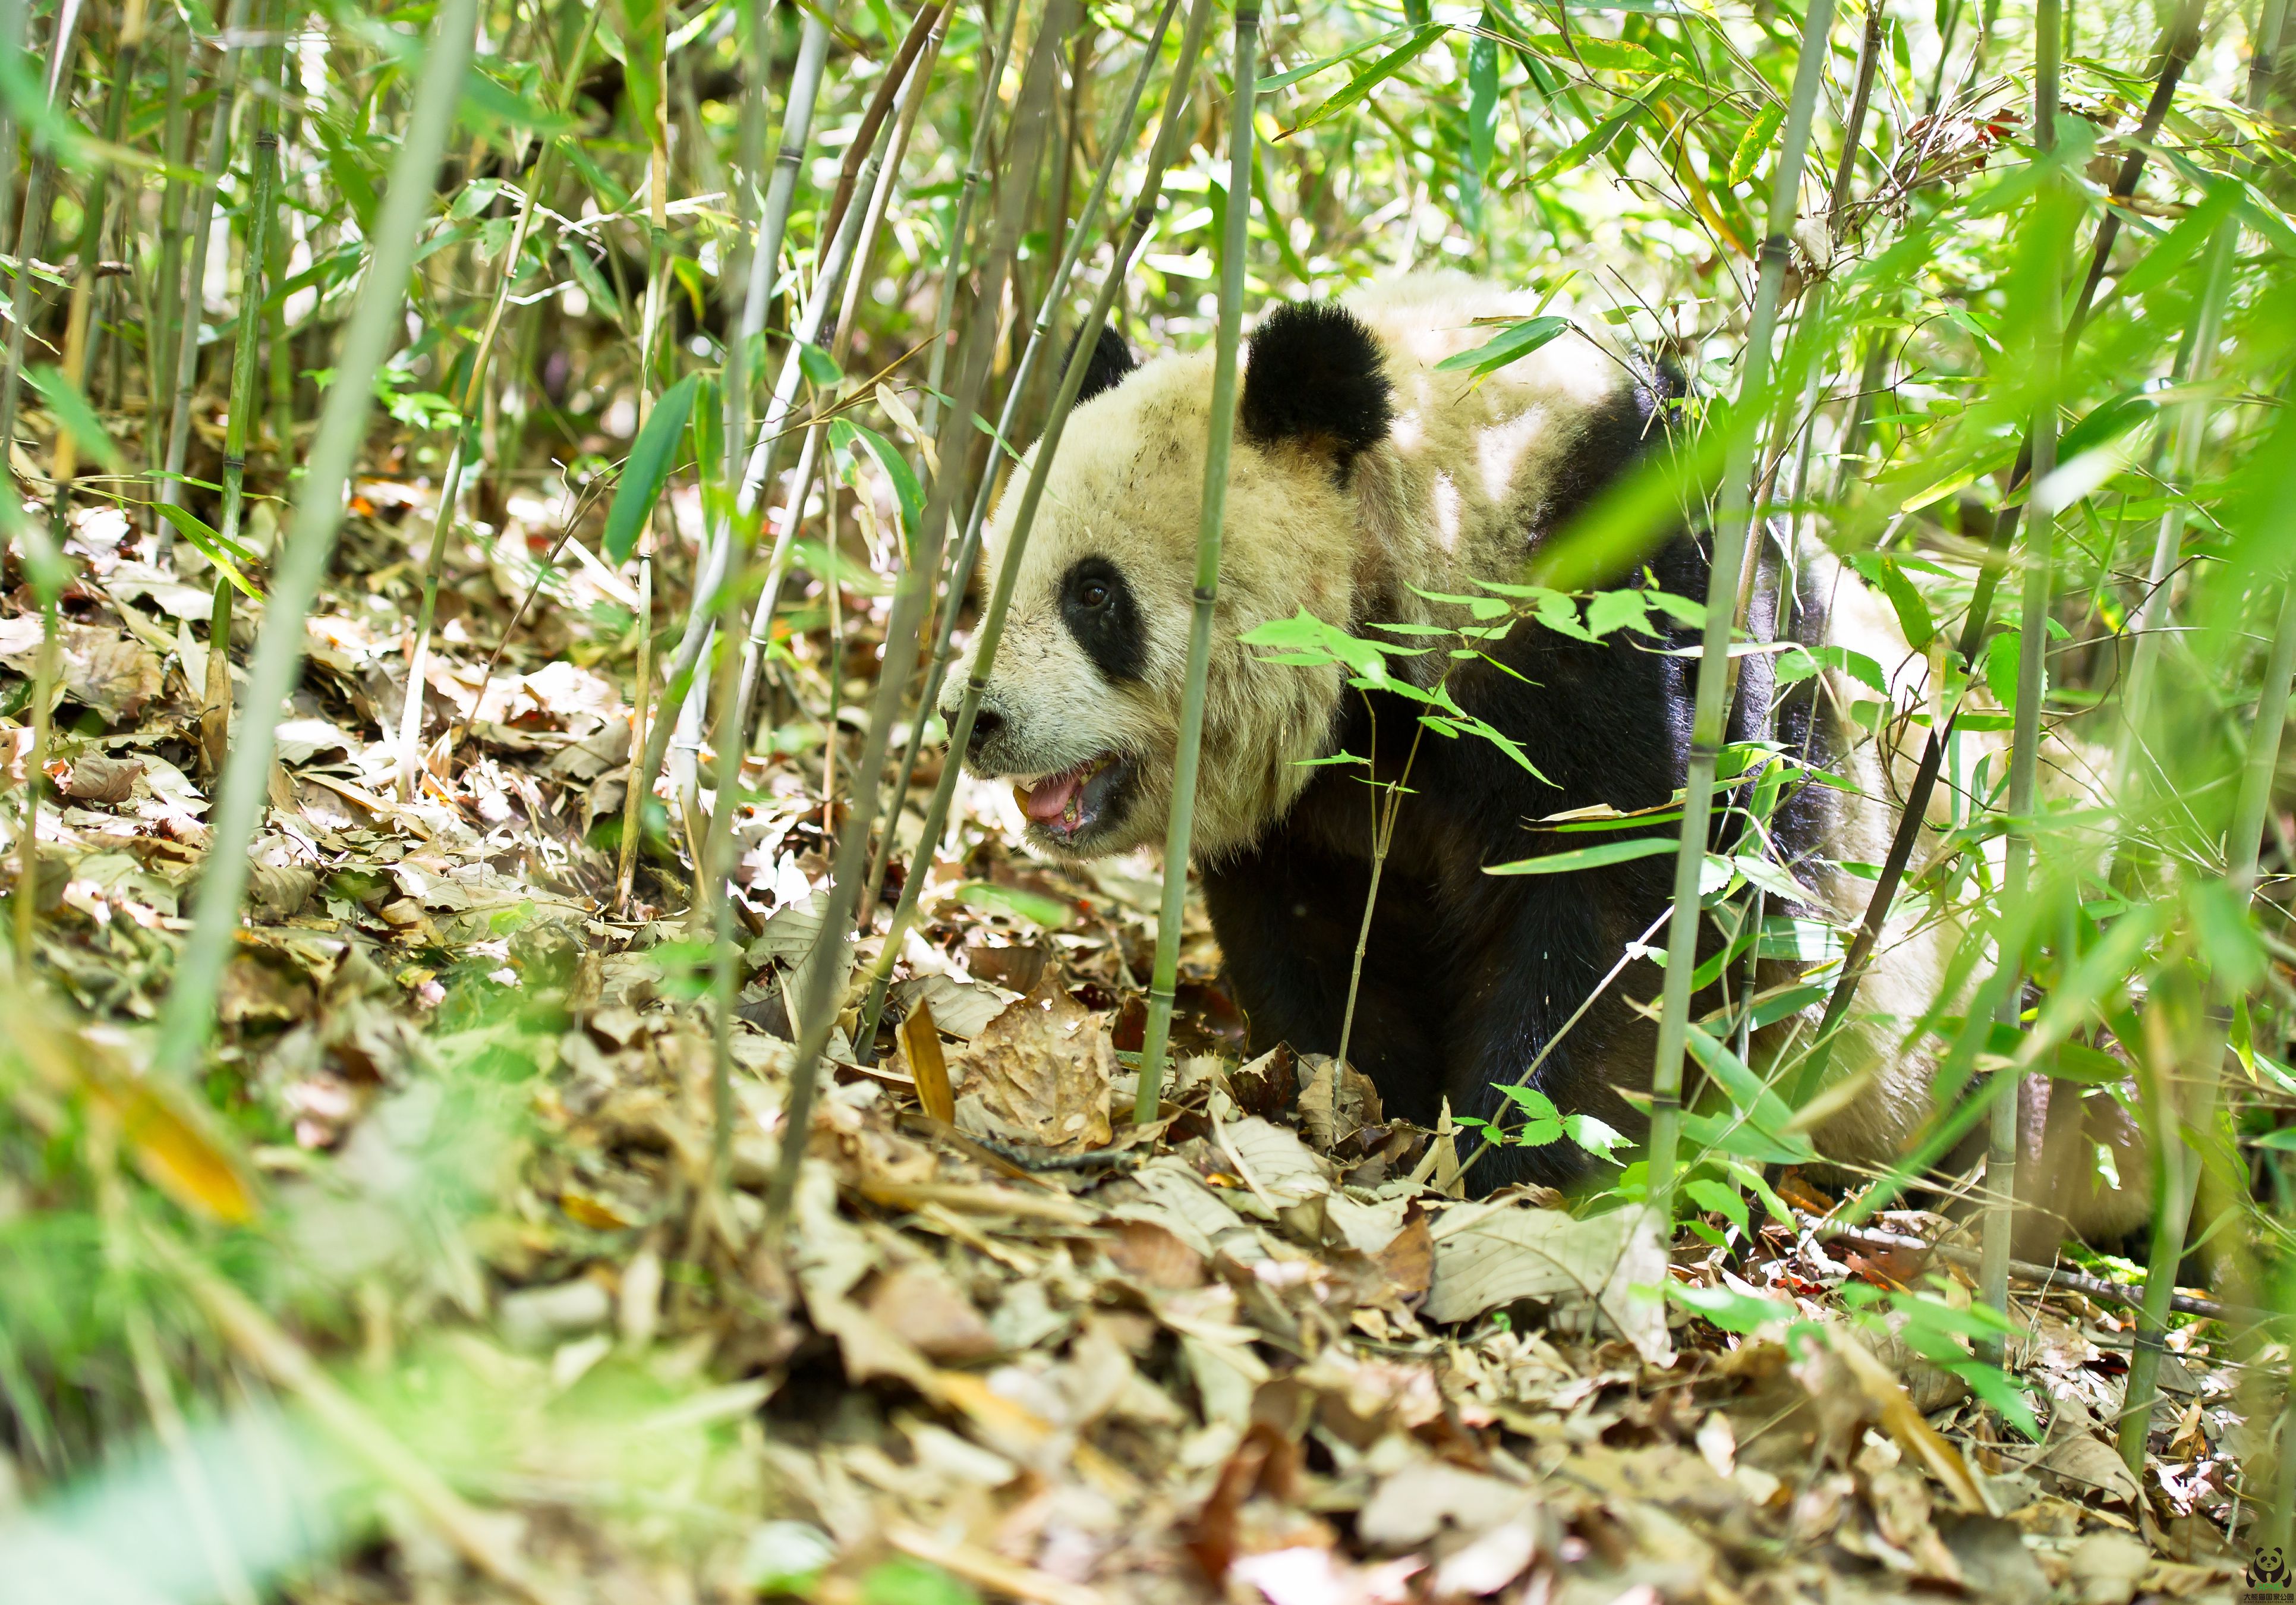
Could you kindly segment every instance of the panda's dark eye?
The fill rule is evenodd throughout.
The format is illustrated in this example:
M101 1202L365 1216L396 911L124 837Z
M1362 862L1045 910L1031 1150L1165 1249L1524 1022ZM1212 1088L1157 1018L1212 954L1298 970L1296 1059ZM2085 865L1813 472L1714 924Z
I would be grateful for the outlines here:
M1138 679L1144 665L1146 638L1134 593L1120 566L1107 557L1095 555L1078 559L1062 574L1058 591L1060 611L1069 631L1098 669L1111 680Z

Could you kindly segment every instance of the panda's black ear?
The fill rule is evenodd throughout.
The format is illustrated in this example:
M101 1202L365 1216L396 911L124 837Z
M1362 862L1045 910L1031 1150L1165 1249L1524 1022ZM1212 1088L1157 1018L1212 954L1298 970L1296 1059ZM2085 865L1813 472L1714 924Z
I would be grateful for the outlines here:
M1076 401L1078 406L1119 384L1138 365L1114 326L1104 324L1095 343ZM1065 374L1082 333L1080 328L1071 339L1061 372Z
M1303 301L1283 306L1268 316L1251 336L1237 416L1248 439L1263 447L1292 442L1329 457L1335 470L1343 472L1356 455L1386 439L1392 423L1391 385L1383 370L1383 355L1371 330L1336 301Z

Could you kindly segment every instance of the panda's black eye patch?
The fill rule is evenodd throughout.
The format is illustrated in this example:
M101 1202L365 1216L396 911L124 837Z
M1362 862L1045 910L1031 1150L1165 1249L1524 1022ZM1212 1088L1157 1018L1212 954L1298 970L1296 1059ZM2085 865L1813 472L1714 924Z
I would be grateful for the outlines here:
M1087 657L1110 680L1138 680L1144 669L1146 645L1139 612L1130 587L1117 564L1103 557L1091 556L1078 560L1064 573L1060 588L1060 608L1064 623Z

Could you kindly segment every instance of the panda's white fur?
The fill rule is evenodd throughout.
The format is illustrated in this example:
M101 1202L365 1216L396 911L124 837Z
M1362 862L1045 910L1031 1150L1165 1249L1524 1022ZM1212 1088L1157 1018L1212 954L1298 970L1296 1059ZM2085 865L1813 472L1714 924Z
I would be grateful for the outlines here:
M1449 272L1410 275L1351 292L1341 304L1376 337L1391 391L1392 426L1339 476L1314 443L1255 441L1240 431L1233 450L1193 831L1199 861L1215 863L1250 847L1288 814L1327 751L1345 687L1337 671L1270 665L1239 638L1258 625L1307 610L1333 623L1453 621L1421 592L1469 593L1475 580L1521 578L1527 531L1544 531L1577 423L1617 396L1632 377L1620 357L1573 333L1480 380L1435 365L1489 339L1488 320L1531 316L1536 300ZM1213 357L1202 350L1156 356L1075 411L1046 482L983 704L996 729L969 755L975 770L1031 782L1117 758L1127 781L1113 813L1078 835L1032 822L1032 844L1057 857L1095 857L1161 843L1168 812L1185 663ZM1894 918L1860 991L1857 1024L1834 1055L1835 1109L1817 1132L1821 1150L1853 1168L1888 1165L1930 1117L1931 1061L1903 1035L1931 1007L1961 933L1952 921ZM2046 1248L2066 1220L2092 1234L2126 1230L2142 1212L2142 1143L2100 1093L2088 1120L2033 1120L2028 1151L2043 1156L2018 1189L2039 1212L2020 1241ZM1818 696L1855 785L1823 857L1802 867L1816 902L1845 925L1861 915L1873 884L1840 867L1882 860L1919 753L1864 734L1848 711L1869 691L1827 670ZM1119 551L1139 617L1136 673L1105 674L1062 617L1062 583L1081 558ZM1821 553L1802 576L1829 604L1829 638L1882 663L1912 706L1924 692L1930 664L1907 647L1890 609ZM2115 1148L2125 1190L2116 1197L2097 1184L2087 1145L2101 1139ZM986 535L992 572L1009 539L1017 494L1007 494ZM946 700L948 712L973 662L969 648ZM1942 789L1931 823L1948 823Z

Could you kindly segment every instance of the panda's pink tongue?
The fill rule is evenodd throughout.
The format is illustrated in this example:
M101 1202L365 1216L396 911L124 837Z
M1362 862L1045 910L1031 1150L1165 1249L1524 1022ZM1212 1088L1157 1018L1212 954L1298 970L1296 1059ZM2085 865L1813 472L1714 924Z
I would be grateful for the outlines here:
M1086 777L1089 764L1081 764L1072 770L1045 778L1030 788L1021 788L1024 811L1031 820L1044 824L1051 824L1060 820L1079 791Z

